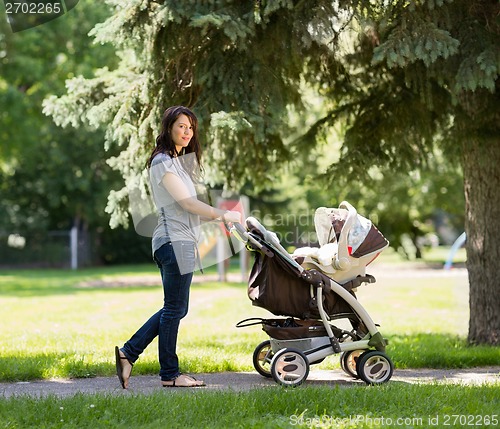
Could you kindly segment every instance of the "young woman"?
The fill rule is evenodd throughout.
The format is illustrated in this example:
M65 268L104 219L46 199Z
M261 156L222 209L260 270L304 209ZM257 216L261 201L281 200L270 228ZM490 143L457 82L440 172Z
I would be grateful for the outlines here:
M148 319L145 323L121 348L115 347L117 375L123 388L127 389L133 365L147 346L158 336L160 372L161 382L164 387L193 387L204 386L203 382L189 375L180 373L176 346L180 320L188 313L189 293L190 287L197 260L197 246L200 222L200 218L237 223L241 223L241 214L236 211L226 211L215 208L197 199L195 185L201 170L201 150L197 130L198 121L194 113L188 108L181 106L172 106L164 112L161 132L156 141L156 146L147 163L153 196L158 212L158 223L153 233L152 242L153 257L159 268L164 290L164 303L162 308Z

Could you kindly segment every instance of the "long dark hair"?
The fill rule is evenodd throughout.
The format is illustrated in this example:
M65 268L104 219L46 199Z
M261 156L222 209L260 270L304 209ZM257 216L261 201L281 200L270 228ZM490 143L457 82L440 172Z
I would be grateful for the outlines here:
M161 131L156 140L156 145L149 158L146 165L149 169L155 156L160 153L164 153L174 157L190 153L194 153L198 166L190 166L186 170L191 175L197 176L201 171L201 147L198 136L198 120L195 114L189 108L182 106L173 106L166 109L163 115ZM193 128L193 135L188 146L182 149L181 153L177 152L176 147L171 137L171 130L174 123L181 114L185 115L189 118L190 123ZM192 157L183 157L181 158L192 159Z

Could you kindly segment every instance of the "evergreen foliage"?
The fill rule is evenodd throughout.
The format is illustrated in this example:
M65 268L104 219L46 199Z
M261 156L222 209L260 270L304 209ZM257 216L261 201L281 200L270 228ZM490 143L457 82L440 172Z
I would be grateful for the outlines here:
M477 130L491 129L491 134L498 123L498 94L495 90L500 64L500 50L498 42L498 28L494 20L499 5L494 2L449 1L394 1L388 6L369 11L360 19L359 40L353 53L342 58L348 73L346 80L352 85L347 93L331 87L325 95L336 102L330 112L317 123L329 128L343 116L348 124L341 159L329 171L329 177L335 180L351 179L362 175L364 180L369 179L370 166L375 162L392 170L411 171L415 166L423 165L438 143L452 161L459 161L465 126ZM343 174L334 174L341 166ZM350 175L344 175L347 168Z
M284 2L215 0L178 2L166 1L161 3L145 1L113 2L115 13L104 23L96 26L93 32L98 43L111 42L120 50L121 62L115 70L102 69L94 79L75 78L69 81L67 95L47 100L44 111L52 115L60 125L87 123L94 126L106 123L108 145L117 144L123 148L118 156L109 160L110 165L122 171L126 184L124 188L110 194L108 208L113 226L127 222L126 203L128 188L135 179L133 174L141 171L147 155L152 149L163 109L170 105L181 104L193 107L201 121L201 128L206 130L207 171L233 188L238 188L247 180L262 188L273 179L283 163L292 158L291 146L286 142L290 131L287 119L288 109L293 106L300 111L302 107L300 84L306 74L317 81L331 82L336 68L331 43L337 34L334 28L335 18L344 13L330 2Z
M109 13L105 7L96 7L84 1L80 7L65 17L23 32L13 34L2 19L0 42L0 103L2 107L0 115L0 138L2 142L0 149L0 208L5 215L0 220L0 230L27 233L49 229L60 229L93 224L97 225L104 220L95 210L92 203L106 197L110 189L102 184L116 182L116 176L105 167L102 130L92 131L85 128L62 130L53 123L52 119L42 114L42 102L47 95L64 92L64 81L75 73L87 77L91 76L94 68L113 61L113 52L109 47L91 46L88 42L87 33L98 19Z
M63 17L28 30L12 33L4 16L0 16L0 211L1 248L8 253L1 263L38 264L36 257L38 247L43 260L59 264L65 264L66 242L52 246L47 241L46 231L66 231L75 226L83 232L91 232L93 240L92 262L124 262L150 259L150 243L142 244L134 231L109 231L109 217L103 211L110 190L120 182L120 176L106 165L106 158L111 153L104 150L104 129L93 130L86 127L62 129L54 124L53 120L42 113L42 103L47 94L62 94L65 90L65 81L77 75L82 81L93 76L94 68L117 63L113 48L109 46L93 45L88 33L95 24L109 15L108 6L89 0L82 0L77 7ZM23 250L11 248L6 239L9 234L19 234L27 239ZM109 244L113 235L122 243L128 242L128 259L116 251L117 246Z

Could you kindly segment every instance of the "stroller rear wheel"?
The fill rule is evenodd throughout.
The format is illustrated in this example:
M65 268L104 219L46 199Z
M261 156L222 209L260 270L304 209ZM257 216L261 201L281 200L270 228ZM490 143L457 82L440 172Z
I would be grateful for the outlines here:
M271 348L271 344L270 340L266 340L259 344L254 351L253 356L253 363L254 367L259 374L265 377L270 378L272 377L270 367L273 356L273 353Z
M281 385L295 387L300 385L306 380L309 373L309 363L305 354L299 350L291 348L287 348L278 351L274 356L271 363L271 375L276 382Z
M340 364L343 371L347 374L354 378L360 378L356 370L356 365L360 355L363 353L363 350L350 350L352 351L343 352L340 356Z
M387 382L392 376L394 368L392 361L385 353L374 350L370 350L363 353L358 359L356 365L356 369L359 376L365 383L372 385L381 384Z

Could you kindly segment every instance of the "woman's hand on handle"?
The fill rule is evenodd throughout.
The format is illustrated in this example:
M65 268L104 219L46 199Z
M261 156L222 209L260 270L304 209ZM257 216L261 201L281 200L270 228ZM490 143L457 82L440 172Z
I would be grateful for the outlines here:
M242 216L240 212L238 211L226 211L226 213L222 216L222 220L225 222L234 223L242 223Z

